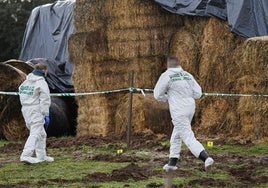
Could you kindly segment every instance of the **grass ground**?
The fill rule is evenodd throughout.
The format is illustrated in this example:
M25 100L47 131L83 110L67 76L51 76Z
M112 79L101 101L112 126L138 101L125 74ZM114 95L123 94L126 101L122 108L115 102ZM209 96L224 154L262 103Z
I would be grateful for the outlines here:
M121 137L84 137L76 138L72 137L56 138L48 138L47 142L48 154L54 157L55 161L51 163L44 162L38 164L30 165L19 162L19 157L25 142L16 142L0 141L0 187L8 188L11 187L76 187L97 188L101 187L108 188L133 187L134 188L173 187L216 188L221 187L240 188L259 188L268 187L268 144L249 144L243 145L231 142L226 142L222 140L214 140L213 146L208 146L205 140L202 142L209 154L214 158L216 162L213 168L208 172L204 170L203 163L199 160L194 158L188 149L184 146L181 154L181 158L178 164L178 170L171 174L167 174L162 170L162 166L167 162L169 145L168 138L157 138L152 135L137 135L131 139L130 148L126 149L125 138Z

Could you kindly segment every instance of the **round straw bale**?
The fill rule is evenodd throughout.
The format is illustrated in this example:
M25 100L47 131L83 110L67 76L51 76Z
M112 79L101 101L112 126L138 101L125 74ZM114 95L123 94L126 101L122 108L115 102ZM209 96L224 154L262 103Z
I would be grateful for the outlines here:
M24 81L27 75L20 70L10 65L2 63L0 63L0 91L17 91L18 89L18 87L22 81Z
M184 28L195 36L196 43L197 41L199 45L200 45L203 39L203 35L204 29L207 25L210 20L210 18L208 17L200 17L186 16L186 15L182 17L183 21Z
M16 96L4 95L0 97L0 131L2 136L5 137L5 133L4 130L6 131L10 129L11 128L5 128L10 126L15 124L13 123L20 123L20 120L14 121L11 120L16 119L21 119L22 117L20 109L21 108L18 95ZM18 90L18 86L25 80L26 76L23 72L12 66L7 64L1 63L0 64L0 91L17 92ZM23 124L19 124L18 127L20 126L24 126ZM10 125L10 121L12 121L12 125L11 123ZM17 139L17 136L14 138Z
M233 64L229 64L233 62L232 57L238 44L245 39L238 37L230 32L227 23L214 18L210 18L210 19L204 30L204 35L203 37L201 54L202 54L199 71L201 84L206 92L219 92L217 91L225 92L229 92L234 88L233 82L236 78L235 73L232 69Z
M10 141L18 141L26 139L28 137L29 133L28 129L26 128L24 120L22 116L19 116L19 118L14 118L7 122L3 127L3 132L5 139L9 140Z
M185 70L186 70L192 74L196 74L198 69L198 60L200 52L199 51L199 45L198 45L194 35L192 34L184 28L182 28L176 32L171 39L170 48L170 54L176 55L179 59L180 63Z
M33 67L29 64L23 61L14 59L9 60L2 63L4 64L7 64L12 66L18 69L26 74L28 74L32 72L33 71Z
M228 109L228 105L227 101L223 98L214 98L210 100L210 102L207 107L203 110L202 109L202 114L201 121L199 127L196 128L201 131L203 132L201 133L205 133L208 135L214 136L218 134L225 125L224 124L224 120L226 117L226 113Z

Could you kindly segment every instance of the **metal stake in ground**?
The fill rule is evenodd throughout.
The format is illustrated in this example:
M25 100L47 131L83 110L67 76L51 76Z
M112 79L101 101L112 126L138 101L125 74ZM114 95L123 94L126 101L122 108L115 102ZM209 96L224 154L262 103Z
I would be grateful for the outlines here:
M133 94L133 84L134 72L133 69L130 73L130 80L129 95L129 99L128 114L128 118L127 133L127 148L129 148L130 144L131 127L132 125L132 110Z

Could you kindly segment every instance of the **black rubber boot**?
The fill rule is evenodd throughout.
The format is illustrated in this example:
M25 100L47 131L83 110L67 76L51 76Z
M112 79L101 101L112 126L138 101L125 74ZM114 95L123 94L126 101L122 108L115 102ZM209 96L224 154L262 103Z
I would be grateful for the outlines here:
M205 160L209 157L205 150L204 149L201 153L200 151L199 158L200 159L205 162Z
M170 166L176 166L176 164L178 160L178 158L170 158L168 164Z

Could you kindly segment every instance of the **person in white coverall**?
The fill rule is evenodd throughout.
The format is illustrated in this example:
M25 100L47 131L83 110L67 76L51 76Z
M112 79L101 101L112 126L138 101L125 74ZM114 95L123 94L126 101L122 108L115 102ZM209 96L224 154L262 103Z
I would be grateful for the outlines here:
M180 156L182 140L184 142L191 152L195 157L199 158L205 162L205 169L213 164L214 160L210 157L209 157L201 143L196 139L193 132L191 127L191 123L193 116L195 112L195 99L201 98L202 92L201 88L192 75L186 71L185 72L179 64L178 58L174 56L167 57L167 69L160 77L155 86L154 91L154 95L155 99L159 101L164 102L168 101L172 122L174 126L170 141L170 147L169 162L162 168L167 171L172 170L177 170L176 164Z
M20 100L22 107L21 109L26 125L30 132L29 136L26 142L22 153L20 157L20 161L30 163L38 163L44 161L52 162L55 159L46 155L46 141L47 135L45 130L44 125L48 126L50 121L49 116L49 109L51 102L50 93L48 85L45 79L47 72L47 67L43 64L39 63L34 66L34 70L27 76L25 81L19 86L19 94ZM36 156L37 157L33 157L34 151Z

